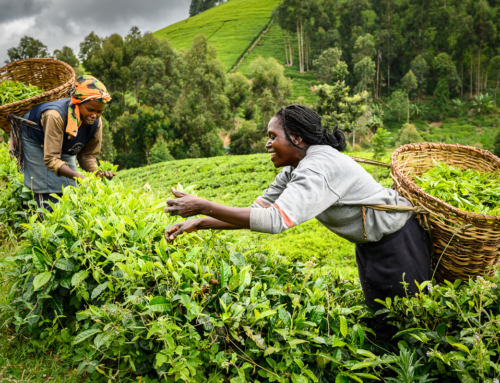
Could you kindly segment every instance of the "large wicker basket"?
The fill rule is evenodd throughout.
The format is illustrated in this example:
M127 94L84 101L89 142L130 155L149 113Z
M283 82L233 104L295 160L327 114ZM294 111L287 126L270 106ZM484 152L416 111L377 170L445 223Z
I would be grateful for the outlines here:
M8 64L0 69L0 81L7 80L11 80L20 81L27 84L35 85L45 90L44 92L36 96L15 102L0 106L0 128L4 130L7 134L10 132L10 124L7 118L8 113L21 116L33 107L38 104L63 98L68 96L69 92L74 85L75 79L75 74L73 68L69 65L59 60L48 58L33 58L31 59L19 60Z
M422 214L418 216L422 225L430 230L434 249L433 262L437 281L463 279L479 275L491 275L494 271L494 266L498 263L500 254L500 216L490 216L462 211L422 191L414 182L414 178L432 168L435 161L441 162L464 169L472 169L485 172L500 170L500 159L488 151L469 146L434 143L416 143L402 146L393 152L391 159L392 167L391 174L397 191L415 205L423 207L429 214Z

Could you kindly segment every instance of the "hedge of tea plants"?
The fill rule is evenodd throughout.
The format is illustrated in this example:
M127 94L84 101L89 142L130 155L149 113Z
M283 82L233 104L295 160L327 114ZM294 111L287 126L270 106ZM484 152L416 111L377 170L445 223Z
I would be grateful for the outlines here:
M0 307L1 322L39 350L56 352L61 359L70 360L82 375L82 381L203 382L359 382L377 381L398 382L492 382L499 376L500 330L499 290L500 276L441 285L427 284L430 293L411 298L388 299L379 314L386 314L398 332L390 342L379 342L367 324L380 319L364 305L357 280L347 280L312 262L291 261L286 257L225 241L217 233L203 232L182 236L174 244L163 240L163 230L174 220L163 213L164 202L148 188L135 188L89 176L77 187L68 187L52 213L34 214L22 226L22 239L18 247L0 263L2 279L7 282L5 304Z

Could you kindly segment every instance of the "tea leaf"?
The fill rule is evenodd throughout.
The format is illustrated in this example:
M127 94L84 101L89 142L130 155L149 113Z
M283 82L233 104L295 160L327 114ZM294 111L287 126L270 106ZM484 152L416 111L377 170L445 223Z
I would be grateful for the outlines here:
M50 272L43 272L43 273L36 275L33 281L33 287L35 291L42 287L43 286L48 283L52 275L52 273Z

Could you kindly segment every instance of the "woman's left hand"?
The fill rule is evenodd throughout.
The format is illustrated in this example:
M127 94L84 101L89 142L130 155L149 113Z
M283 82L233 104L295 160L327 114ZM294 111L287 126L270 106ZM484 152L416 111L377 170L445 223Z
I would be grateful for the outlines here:
M110 171L98 171L97 173L96 171L96 176L99 177L105 177L109 180L111 180L115 175L116 174Z
M203 213L203 209L205 208L208 201L201 198L177 191L171 187L171 191L176 198L167 200L167 205L164 210L166 214L173 215L178 215L185 218Z

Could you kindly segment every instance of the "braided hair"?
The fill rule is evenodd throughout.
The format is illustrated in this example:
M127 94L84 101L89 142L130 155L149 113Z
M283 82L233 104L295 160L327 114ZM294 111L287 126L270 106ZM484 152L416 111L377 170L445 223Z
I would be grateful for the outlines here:
M298 146L291 141L290 134L301 138L307 145L328 145L339 151L343 151L346 147L345 137L343 133L336 125L332 133L321 125L321 116L310 108L302 105L294 104L282 108L274 115L281 120L282 127L289 142L293 145L301 149L307 149Z

